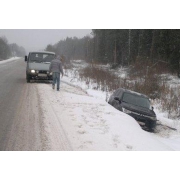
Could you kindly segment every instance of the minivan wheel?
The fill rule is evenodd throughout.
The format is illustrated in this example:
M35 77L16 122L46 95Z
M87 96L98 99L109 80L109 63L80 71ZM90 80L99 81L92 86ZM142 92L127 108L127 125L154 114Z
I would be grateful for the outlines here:
M180 78L180 70L178 73L178 77Z
M29 82L30 84L30 76L27 75L26 79L28 84Z

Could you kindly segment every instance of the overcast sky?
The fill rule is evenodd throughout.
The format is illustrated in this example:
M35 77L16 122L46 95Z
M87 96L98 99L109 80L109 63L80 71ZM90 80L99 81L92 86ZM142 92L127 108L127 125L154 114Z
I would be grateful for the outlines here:
M67 37L76 37L81 38L85 36L90 34L92 30L90 29L62 29L64 30L56 29L0 29L0 37L5 36L7 39L9 44L10 43L15 43L19 45L24 47L27 53L30 51L43 50L49 44L54 44L61 40L65 39Z

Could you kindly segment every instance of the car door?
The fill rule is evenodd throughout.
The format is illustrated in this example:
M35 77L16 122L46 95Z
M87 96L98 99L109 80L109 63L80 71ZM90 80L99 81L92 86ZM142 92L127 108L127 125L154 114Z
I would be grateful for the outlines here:
M121 99L122 91L123 90L119 89L117 90L116 90L112 97L112 106L121 111L122 111L122 107L120 103L119 99L120 101ZM115 98L117 98L118 96L119 100L116 100Z

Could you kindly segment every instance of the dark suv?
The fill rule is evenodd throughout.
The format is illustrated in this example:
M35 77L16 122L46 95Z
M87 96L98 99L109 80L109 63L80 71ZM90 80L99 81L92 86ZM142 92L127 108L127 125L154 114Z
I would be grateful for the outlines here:
M153 106L151 109L149 98L145 95L132 91L121 88L118 88L110 97L108 103L110 104L117 109L131 116L138 121L138 122L143 128L144 129L151 131L155 131L153 130L155 129L157 120L155 112L153 110Z
M52 80L52 73L49 72L49 67L51 62L54 58L55 57L55 53L51 52L46 52L47 51L43 52L30 52L28 56L25 56L25 61L27 61L26 74L26 79L28 83L29 83L31 79L39 79Z

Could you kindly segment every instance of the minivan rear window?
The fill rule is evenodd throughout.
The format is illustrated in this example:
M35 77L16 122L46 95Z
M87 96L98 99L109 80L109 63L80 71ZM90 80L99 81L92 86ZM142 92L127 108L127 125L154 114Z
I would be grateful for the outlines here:
M32 62L40 63L45 62L50 62L54 59L54 55L53 54L41 53L31 53L29 56L29 61Z

